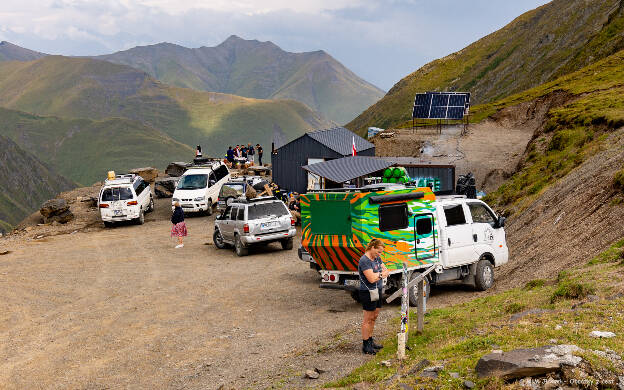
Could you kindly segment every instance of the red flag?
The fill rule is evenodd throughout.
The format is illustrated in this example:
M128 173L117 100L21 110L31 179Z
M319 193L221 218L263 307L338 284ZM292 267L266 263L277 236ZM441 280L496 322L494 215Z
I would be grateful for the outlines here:
M352 156L356 156L356 152L355 141L354 136L352 139Z

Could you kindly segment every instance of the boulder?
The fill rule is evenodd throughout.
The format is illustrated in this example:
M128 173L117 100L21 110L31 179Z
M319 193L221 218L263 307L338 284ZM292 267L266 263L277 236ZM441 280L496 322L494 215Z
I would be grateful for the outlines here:
M159 173L158 169L151 167L145 167L141 168L136 168L129 171L129 173L134 174L141 176L144 180L150 183L153 183L156 178L157 178Z
M169 164L165 170L166 174L172 177L180 177L187 170L188 166L188 164L184 162L173 162Z
M44 217L44 223L50 223L57 222L63 224L64 224L74 219L74 215L73 214L70 210L67 210L57 215L52 215L48 217Z
M154 184L154 189L155 195L159 198L171 198L179 181L179 178L173 177L168 177L164 178L157 178Z
M44 223L46 218L48 218L53 215L58 215L70 209L65 199L57 198L59 199L52 199L45 202L42 206L40 210L41 215L44 217Z
M558 346L554 348L549 346L539 347L540 348L521 349L500 353L491 353L482 357L478 362L475 369L479 378L488 377L501 377L506 380L512 379L546 374L552 372L558 371L562 364L572 365L580 363L580 359L570 353L577 350L572 346Z

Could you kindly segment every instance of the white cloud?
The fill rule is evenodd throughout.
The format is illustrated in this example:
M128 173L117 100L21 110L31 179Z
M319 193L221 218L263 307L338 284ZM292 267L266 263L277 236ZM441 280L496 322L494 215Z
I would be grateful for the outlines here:
M271 40L286 50L297 51L325 50L359 75L385 89L426 62L457 50L502 26L524 11L542 4L547 0L524 0L513 2L476 0L262 0L4 0L0 14L0 38L31 49L54 54L77 55L96 55L164 41L180 44L188 47L211 46L218 44L233 33L247 39Z

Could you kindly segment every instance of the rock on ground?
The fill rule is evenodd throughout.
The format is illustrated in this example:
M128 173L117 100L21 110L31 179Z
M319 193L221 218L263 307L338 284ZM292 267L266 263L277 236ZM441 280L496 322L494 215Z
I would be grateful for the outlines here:
M172 197L176 187L179 180L178 178L171 177L167 178L157 178L154 184L154 189L155 195L159 198L170 198Z
M69 206L65 199L59 199L52 199L45 202L40 209L40 212L43 217L46 218L50 217L52 215L57 215L69 210Z
M136 168L129 171L129 173L135 174L141 176L144 180L148 182L153 183L154 181L157 177L159 173L158 169L151 167L145 167L141 168Z

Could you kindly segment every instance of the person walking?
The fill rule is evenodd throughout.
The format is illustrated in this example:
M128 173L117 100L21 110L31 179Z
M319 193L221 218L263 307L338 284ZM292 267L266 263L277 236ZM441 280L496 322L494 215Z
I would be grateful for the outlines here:
M230 164L234 162L234 151L232 148L232 146L229 146L229 147L226 154L227 158L227 160Z
M358 271L360 280L359 297L363 307L363 318L361 332L363 345L362 352L366 354L376 354L377 350L383 348L383 346L375 343L372 337L376 320L382 305L382 299L383 279L388 277L389 272L383 263L380 256L384 251L385 245L380 239L373 239L368 243L363 256L359 259Z
M247 150L248 160L253 166L255 152L254 148L251 143L248 143Z
M186 225L184 221L184 212L177 200L174 204L174 209L171 221L173 225L171 231L171 237L177 237L178 245L174 246L177 249L184 247L183 241L183 237L187 236L187 230Z
M257 144L256 146L256 150L258 154L259 161L259 165L261 166L263 165L262 161L263 151L262 146L261 148L260 144Z

